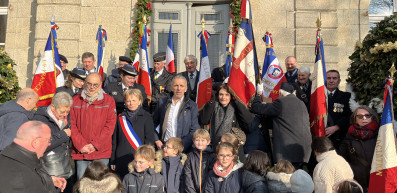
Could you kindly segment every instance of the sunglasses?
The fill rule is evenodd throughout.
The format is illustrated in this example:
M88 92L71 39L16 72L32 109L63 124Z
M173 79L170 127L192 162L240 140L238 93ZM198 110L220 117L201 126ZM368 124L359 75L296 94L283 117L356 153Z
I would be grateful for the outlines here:
M370 114L366 114L364 115L356 115L357 118L362 119L365 117L367 119L371 118L373 116Z

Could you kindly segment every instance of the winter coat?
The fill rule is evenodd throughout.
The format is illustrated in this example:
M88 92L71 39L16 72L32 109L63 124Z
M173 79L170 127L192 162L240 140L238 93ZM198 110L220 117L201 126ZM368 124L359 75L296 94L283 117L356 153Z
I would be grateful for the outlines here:
M267 182L265 178L249 171L245 170L244 170L242 175L243 175L242 187L245 193L269 193L267 186Z
M291 191L291 188L290 179L292 175L293 174L288 174L281 172L280 173L268 172L266 176L267 180L268 188L269 193L286 193Z
M156 157L154 165L155 165L155 170L160 172L163 177L165 184L165 192L170 193L176 193L183 192L184 188L184 180L180 177L182 177L183 168L187 158L186 154L181 154L177 156L173 157L163 157L163 152L164 151L160 150L156 152Z
M122 179L128 172L127 165L134 159L134 155L135 151L128 140L121 126L120 121L120 116L125 116L131 125L142 144L154 144L154 129L152 117L150 113L139 107L138 111L134 117L129 117L126 111L120 114L117 119L117 124L112 137L112 153L110 161L110 165L116 165L116 172Z
M339 126L339 130L334 133L330 136L329 137L333 143L334 146L338 151L339 145L346 135L349 127L350 125L350 117L352 113L350 107L350 103L349 103L351 95L351 93L347 92L343 92L338 89L336 89L334 95L333 93L333 97L328 97L327 104L328 104L327 123L327 127L338 125ZM335 108L335 104L337 106L342 106L343 104L343 108Z
M196 103L192 101L188 96L186 92L179 110L177 120L177 126L176 137L183 139L184 148L183 152L187 153L190 152L193 144L193 134L196 130L200 128L200 126L198 123L198 107ZM161 99L158 103L155 111L153 116L153 120L155 127L159 126L159 133L155 134L155 141L159 140L163 140L163 135L164 137L166 131L163 127L164 121L166 114L167 110L171 106L173 93L172 92L166 97Z
M130 173L124 176L123 183L124 189L123 193L160 193L164 192L164 180L163 176L158 172L161 172L157 169L149 168L144 171L145 172L139 173L134 171L133 161L128 164L128 168Z
M115 68L117 69L112 69L111 74L111 75L107 77L103 84L103 88L107 87L108 84L113 82L117 82L121 81L121 78L119 72L119 68Z
M81 178L77 183L75 188L74 186L74 193L121 193L122 191L123 190L118 187L122 185L118 183L120 183L118 180L116 175L111 173L107 173L101 180L95 180L85 177Z
M369 180L372 161L377 139L376 135L369 139L362 140L352 137L349 133L339 146L340 154L349 164L354 174L354 179L361 185L364 190L367 190L369 185ZM354 148L355 152L355 156L351 154L351 148Z
M82 88L78 89L78 92L76 93L72 90L74 89L64 86L60 87L57 88L55 93L62 92L66 92L73 97L74 96L77 94L81 94L82 90L83 90Z
M106 93L114 98L116 106L117 111L117 115L118 115L123 112L126 108L124 101L124 97L123 93L122 82L110 82L104 89L105 93ZM134 83L134 85L128 89L139 89L141 92L143 98L142 103L142 105L143 109L149 112L150 109L149 109L147 97L144 86L136 83Z
M205 187L203 192L206 193L243 193L244 191L243 187L242 186L242 169L239 169L244 165L241 163L237 163L237 164L233 166L232 171L225 177L218 177L212 169L211 171L206 182Z
M296 90L296 94L297 98L301 100L305 105L307 108L308 112L310 112L310 107L311 89L312 81L309 79L308 81L306 91L304 88L298 81L293 84L292 84L295 90Z
M267 153L270 149L270 138L268 129L271 127L271 120L259 116L255 116L252 122L247 126L245 124L241 127L246 129L244 130L246 135L246 142L243 147L244 149L244 154L249 154L251 151L256 150L260 150ZM268 124L269 122L270 120L270 124Z
M185 193L200 193L200 186L201 185L201 190L203 190L204 186L209 174L213 167L216 161L216 155L209 146L204 151L200 151L194 147L192 152L189 153L184 167L183 177L185 181ZM200 178L200 172L201 174L201 179ZM202 183L200 184L200 179Z
M198 84L200 73L200 72L196 70L196 74L194 82L195 82L195 83L193 88L191 88L190 84L189 80L190 81L189 73L186 71L180 73L177 75L181 75L185 77L187 81L187 88L188 88L187 92L189 93L188 95L192 101L196 101L197 93Z
M10 101L3 103L0 107L0 151L1 151L7 146L11 144L16 135L18 128L24 123L32 119L34 114L30 111L28 111L14 101Z
M220 86L226 78L226 74L225 65L223 65L219 67L213 69L211 74L213 90L216 91L218 90Z
M349 165L344 158L338 155L335 150L333 150L326 152L322 153L316 157L318 163L315 168L313 173L313 177L314 187L315 192L328 193L332 193L332 188L335 183L345 180L353 179L354 175Z
M41 165L36 153L30 151L13 142L3 150L0 155L0 192L9 193L43 193L56 192L53 182L51 178Z
M93 160L110 158L112 150L112 136L116 122L116 109L114 99L110 96L106 94L101 89L98 99L89 104L88 103L87 99L83 98L84 93L73 96L73 105L70 111L71 123L71 136L74 147L72 153L72 158L76 160ZM97 150L89 154L82 154L80 151L84 146L91 143Z
M172 80L174 76L174 75L169 72L164 68L162 73L157 79L153 78L155 77L155 72L153 69L150 73L151 84L152 94L151 103L155 103L154 104L158 103L161 98L167 97L168 93L170 93L171 92Z
M292 94L277 98L273 103L262 104L260 96L255 97L251 109L251 111L257 114L272 117L273 119L273 153L274 161L277 162L282 159L288 160L291 162L308 162L311 154L311 143L312 139L310 130L309 117L306 107L302 101Z

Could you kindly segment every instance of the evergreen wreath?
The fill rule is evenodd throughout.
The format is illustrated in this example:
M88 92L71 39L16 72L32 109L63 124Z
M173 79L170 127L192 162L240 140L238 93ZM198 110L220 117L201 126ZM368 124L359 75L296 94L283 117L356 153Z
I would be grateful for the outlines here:
M146 16L147 23L148 25L150 21L150 17L152 14L151 0L138 0L136 4L135 3L136 16L135 23L132 34L131 35L132 39L130 49L130 58L133 60L138 49L140 42L141 37L140 36L139 29L143 21L143 17Z
M6 102L6 101L15 100L17 92L21 89L18 84L18 79L16 75L16 72L12 69L14 68L12 67L16 65L14 61L8 56L3 47L0 47L0 104Z

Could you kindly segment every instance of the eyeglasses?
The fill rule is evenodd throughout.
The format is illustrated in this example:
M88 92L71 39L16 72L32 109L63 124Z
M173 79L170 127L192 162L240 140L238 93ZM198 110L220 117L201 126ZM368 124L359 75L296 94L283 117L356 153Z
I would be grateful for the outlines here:
M233 155L227 154L229 155L219 154L218 156L223 159L230 159L234 157Z
M367 114L363 115L357 115L355 116L359 119L363 119L365 117L367 119L371 118L373 116L370 114Z
M176 149L173 147L171 147L167 145L165 145L164 144L163 149Z
M146 161L135 161L133 162L137 165L142 165L148 162Z
M48 143L52 143L50 142L54 139L52 137L48 138L41 137L37 137L37 138L41 138L46 139Z
M95 84L88 82L86 82L87 87L89 87L98 88L100 84L96 83Z

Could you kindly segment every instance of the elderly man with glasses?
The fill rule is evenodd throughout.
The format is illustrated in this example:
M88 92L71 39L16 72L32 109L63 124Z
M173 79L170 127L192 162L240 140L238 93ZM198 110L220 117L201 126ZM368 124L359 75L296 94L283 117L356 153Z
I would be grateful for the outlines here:
M84 89L81 94L78 94L73 97L73 105L70 111L71 123L71 129L72 133L71 136L74 147L72 153L72 158L76 160L77 172L77 177L81 178L87 166L94 160L101 160L107 165L111 156L112 148L112 136L116 122L116 110L114 98L104 92L101 87L101 76L95 72L88 75L85 81Z

